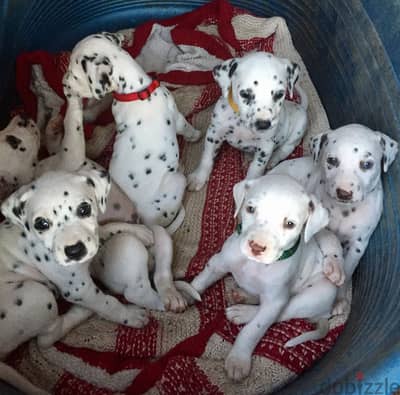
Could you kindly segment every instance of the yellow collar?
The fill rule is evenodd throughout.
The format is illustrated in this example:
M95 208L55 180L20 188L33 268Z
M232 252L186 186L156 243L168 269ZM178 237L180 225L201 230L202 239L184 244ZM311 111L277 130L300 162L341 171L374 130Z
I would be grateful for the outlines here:
M230 86L228 94L228 101L231 107L235 113L237 113L239 112L239 108L237 104L234 100L232 96L232 86Z

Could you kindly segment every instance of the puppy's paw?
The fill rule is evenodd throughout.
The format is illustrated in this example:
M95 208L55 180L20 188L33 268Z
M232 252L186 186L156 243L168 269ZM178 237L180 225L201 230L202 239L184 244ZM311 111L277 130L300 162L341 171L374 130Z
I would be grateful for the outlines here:
M200 191L206 183L207 181L207 176L204 175L202 171L197 170L188 175L187 180L187 187L189 191Z
M126 306L126 313L121 323L122 324L130 327L137 328L141 328L148 324L149 320L146 310L143 309L136 306L130 305L132 306Z
M226 359L225 364L225 369L229 378L235 381L240 381L249 375L251 367L251 355L249 356L235 351L235 349L233 348Z
M325 258L324 265L324 274L331 282L337 286L341 286L345 280L345 276L343 268L343 258L338 256L333 255L329 255Z
M159 292L160 296L165 308L165 310L174 312L179 313L185 311L187 307L187 301L179 291L174 287L169 287Z
M180 292L185 299L187 305L193 305L197 300L197 302L201 302L201 297L197 290L190 284L184 281L180 280L175 280L174 282L176 289Z
M351 305L350 301L346 298L345 298L337 300L334 306L332 312L332 316L342 315L346 315L347 316L350 312Z
M226 308L225 312L228 320L235 324L239 325L241 324L245 324L249 322L253 319L256 314L258 310L258 306L254 305L236 304Z
M201 131L198 130L190 126L190 128L187 128L184 135L185 140L189 142L195 142L199 140L202 135Z

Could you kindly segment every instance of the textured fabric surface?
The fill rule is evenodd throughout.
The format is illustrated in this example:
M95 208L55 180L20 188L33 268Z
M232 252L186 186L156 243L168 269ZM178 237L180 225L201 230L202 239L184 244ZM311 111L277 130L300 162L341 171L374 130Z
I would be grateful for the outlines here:
M58 394L109 394L113 393L184 394L243 394L270 393L294 379L328 351L334 344L347 318L340 316L330 320L330 331L325 339L306 343L288 350L282 347L288 339L312 328L311 324L299 319L273 325L264 336L254 352L251 375L241 383L232 383L224 373L224 359L241 327L227 321L224 312L226 306L237 302L241 294L230 276L206 290L202 301L181 314L151 312L151 321L144 329L134 329L121 326L94 317L77 328L48 350L39 350L34 340L17 350L8 360L35 384ZM252 50L268 51L300 63L301 71L299 81L309 97L309 124L306 138L329 127L326 115L301 58L294 48L285 21L278 17L267 19L255 17L221 0L212 2L190 13L154 24L147 23L134 29L124 30L126 49L145 64L146 69L172 90L179 109L195 127L205 132L209 122L213 105L221 94L209 71L216 61L238 56ZM187 192L184 201L186 215L184 223L174 236L174 262L173 269L175 276L189 280L200 271L211 256L218 251L227 237L234 229L232 187L244 177L248 160L242 153L225 144L217 159L207 187L196 193ZM61 79L68 63L68 53L52 54L41 52L21 54L17 62L18 88L25 111L33 117L36 113L36 100L29 87L32 64L40 64L47 82L58 95L62 97ZM192 144L180 141L182 163L186 174L194 169L200 158L203 142ZM112 140L103 151L99 161L107 166L112 149ZM110 113L104 113L95 125L105 124L112 120ZM86 132L89 139L95 126L88 124ZM160 59L156 58L161 43L165 50ZM293 155L303 155L303 147L299 146ZM91 138L90 144L97 144L96 139Z

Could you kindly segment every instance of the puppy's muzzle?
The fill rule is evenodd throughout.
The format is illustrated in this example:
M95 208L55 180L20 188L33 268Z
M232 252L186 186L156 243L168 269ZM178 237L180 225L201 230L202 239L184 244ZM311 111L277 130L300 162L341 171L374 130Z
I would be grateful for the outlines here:
M270 128L271 126L271 121L269 120L263 120L259 119L255 121L255 126L257 130L266 130Z
M337 198L342 201L349 201L351 200L353 196L353 192L351 191L347 191L343 189L339 188L337 188L336 191Z
M268 247L259 244L253 240L250 240L248 243L252 254L254 255L252 256L258 256L262 254L267 248Z
M64 251L64 252L67 258L78 261L84 257L85 257L87 253L87 249L84 243L80 241L79 241L73 245L67 246L65 246Z

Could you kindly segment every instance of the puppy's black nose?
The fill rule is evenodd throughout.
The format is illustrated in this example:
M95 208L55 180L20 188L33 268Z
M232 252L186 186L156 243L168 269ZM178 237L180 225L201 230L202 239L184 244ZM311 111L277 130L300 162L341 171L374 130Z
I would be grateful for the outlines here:
M66 256L71 259L73 260L77 260L77 261L84 257L87 253L87 249L84 243L80 241L79 240L76 244L68 246L65 246L64 251Z
M264 130L269 129L271 125L271 121L269 120L258 120L255 122L255 126L257 130Z
M353 193L352 191L347 191L340 188L337 188L336 190L336 194L339 199L342 200L347 201L352 199Z

